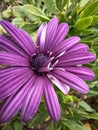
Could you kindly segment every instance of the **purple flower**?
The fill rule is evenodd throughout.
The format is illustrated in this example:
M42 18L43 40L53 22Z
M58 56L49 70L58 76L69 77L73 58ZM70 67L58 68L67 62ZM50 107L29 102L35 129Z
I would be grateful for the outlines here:
M35 113L36 113L43 94L48 111L52 119L55 121L59 120L60 116L60 107L56 93L52 84L54 84L65 94L67 94L71 88L81 93L88 93L89 89L87 85L83 80L87 80L89 81L94 79L94 73L88 68L81 65L83 65L91 62L95 60L95 55L87 50L90 48L85 44L81 43L77 44L81 39L77 36L72 36L66 39L64 39L68 32L69 28L67 23L62 23L58 25L58 19L53 17L48 24L44 23L41 25L38 31L36 45L32 40L28 34L24 31L16 27L10 23L4 20L0 22L4 29L7 31L8 35L0 35L0 47L3 51L0 51L0 65L6 65L6 67L0 70L0 100L4 100L4 102L0 109L0 122L6 122L12 118L20 109L21 111L21 120L25 122L29 121L30 119L34 117Z

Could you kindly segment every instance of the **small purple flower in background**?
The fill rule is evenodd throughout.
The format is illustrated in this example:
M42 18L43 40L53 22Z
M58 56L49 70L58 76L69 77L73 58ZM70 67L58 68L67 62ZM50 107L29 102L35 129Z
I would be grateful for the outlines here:
M60 119L60 107L56 93L52 84L54 84L65 94L67 94L71 88L81 93L88 93L89 89L87 85L83 80L87 80L89 81L94 79L94 73L88 68L81 65L83 65L91 62L95 60L95 55L87 50L89 50L89 48L86 44L78 43L81 39L77 36L72 36L66 39L64 39L68 32L69 28L67 23L62 23L58 25L58 19L53 17L48 24L44 23L39 28L37 36L37 41L36 46L28 34L24 31L16 27L10 23L4 20L0 22L4 29L7 31L8 35L0 35L0 47L3 51L0 51L0 65L6 65L6 68L0 70L0 100L4 100L3 104L0 108L0 122L6 122L12 118L20 109L21 111L21 120L25 122L29 121L30 119L34 117L35 113L36 113L43 94L48 111L52 119L56 121Z

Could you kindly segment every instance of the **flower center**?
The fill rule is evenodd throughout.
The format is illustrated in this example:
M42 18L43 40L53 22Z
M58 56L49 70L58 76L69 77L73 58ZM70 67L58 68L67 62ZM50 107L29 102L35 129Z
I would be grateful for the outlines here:
M39 54L41 55L35 55L32 57L31 64L32 67L37 74L38 70L42 68L44 64L49 58L43 54Z

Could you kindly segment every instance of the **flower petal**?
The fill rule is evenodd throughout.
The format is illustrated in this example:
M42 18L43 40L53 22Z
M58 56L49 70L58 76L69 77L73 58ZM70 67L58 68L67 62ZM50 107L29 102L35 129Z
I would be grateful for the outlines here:
M60 107L58 99L54 89L52 85L51 85L49 80L48 79L44 80L46 81L46 83L44 87L44 96L47 108L49 113L51 117L54 121L58 121L60 118L60 112L61 114L60 109Z
M29 91L27 95L24 100L22 107L21 116L22 121L26 122L30 120L36 113L42 97L43 91L43 77L36 77L35 80L35 82L33 82L33 86L32 87Z
M3 84L3 86L5 81L6 83L7 79L12 79L13 75L15 78L17 75L18 73L18 75L25 72L26 70L27 72L27 69L19 67L15 67L11 68L8 68L0 70L0 88L2 85ZM3 82L3 81L4 81L4 82Z
M89 81L94 80L95 76L94 72L90 69L86 67L80 66L76 67L66 67L65 70L83 79L84 80L88 80Z
M24 39L26 43L24 44L27 44L26 48L27 46L32 47L27 49L32 52L30 53L32 54L35 50L36 49L35 46L34 42L30 36L27 32L23 30L18 28L19 30L19 31Z
M64 51L66 51L72 47L80 41L80 38L77 36L72 36L68 38L63 41L56 47L55 52L56 53L60 53Z
M40 40L42 32L46 27L47 29L47 23L43 23L43 25L42 23L38 30L37 37L37 45L40 46Z
M6 52L0 52L0 64L6 65L17 66L30 66L30 62L29 59L21 57L21 56L14 54L13 54Z
M59 45L59 43L63 41L69 30L69 27L67 23L62 23L60 24L59 24L56 34L55 38L53 42L53 43L55 46Z
M78 43L80 44L77 44L70 48L66 53L67 54L72 54L73 56L73 53L83 53L88 51L89 49L88 45L82 43Z
M81 93L85 93L83 94L88 93L89 89L86 83L81 79L75 75L66 71L63 71L59 69L54 69L53 74L52 75L56 77L56 78L62 82L66 82L64 83L66 84L75 90Z
M13 42L12 43L11 39L7 39L9 38L3 35L1 35L0 38L0 48L3 49L3 50L8 52L11 53L19 55L23 57L27 57L27 54Z
M0 23L4 28L12 37L17 43L20 47L24 49L24 50L27 54L32 55L33 54L35 50L35 46L33 42L29 36L26 32L20 29L19 29L9 22L4 20L3 20L1 21L0 22Z
M47 24L42 31L41 33L40 40L40 52L44 52L45 45L46 35Z
M33 79L34 81L33 76L21 89L7 99L3 105L1 106L0 113L0 122L4 123L5 122L9 121L18 111L21 107L23 101L28 91L32 85Z
M55 37L58 25L58 18L54 18L50 20L47 27L46 34L46 39L45 46L45 50L49 51L51 46L52 46L54 37Z
M73 54L66 54L66 56L61 56L63 57L59 58L59 62L57 66L72 66L76 65L85 64L89 63L95 60L96 58L96 57L93 53L89 52L85 53L81 53L72 55Z
M64 94L67 94L68 93L70 89L69 86L65 85L67 84L62 83L56 78L50 74L47 74L48 78L61 90Z
M33 75L33 71L31 69L27 68L22 69L22 67L20 71L19 69L16 73L16 71L13 73L9 74L9 76L6 75L4 78L0 79L1 80L3 80L3 82L0 81L1 85L0 83L0 100L5 98L9 96L14 93L24 85Z

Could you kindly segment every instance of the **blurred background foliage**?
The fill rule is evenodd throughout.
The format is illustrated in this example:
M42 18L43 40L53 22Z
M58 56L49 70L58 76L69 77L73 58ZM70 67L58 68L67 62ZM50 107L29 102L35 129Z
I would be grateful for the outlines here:
M0 0L0 20L3 19L7 20L11 22L18 27L23 29L27 31L36 42L36 36L37 30L41 24L41 23L46 22L48 22L51 18L56 17L58 17L60 22L66 22L70 25L70 30L67 37L75 35L81 37L81 42L85 43L89 46L91 51L95 53L97 58L95 62L92 63L87 65L88 66L95 72L96 76L95 80L92 82L87 82L90 88L90 92L86 95L83 95L74 91L70 91L67 95L63 95L60 91L57 90L58 97L60 102L62 112L61 119L57 122L53 122L50 118L45 107L44 100L42 99L39 109L35 117L29 122L27 124L20 121L18 113L12 120L5 124L0 124L0 130L98 130L98 0ZM0 33L1 35L4 31L3 29L0 25Z

